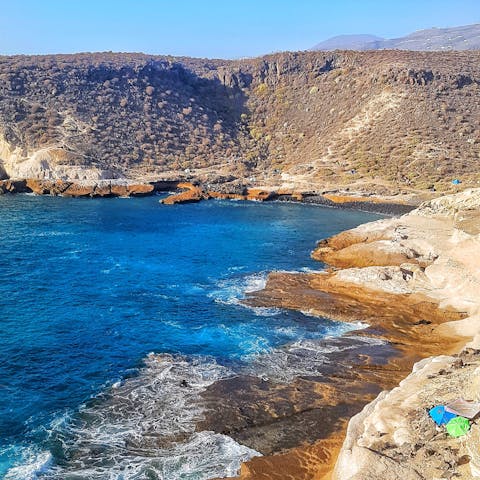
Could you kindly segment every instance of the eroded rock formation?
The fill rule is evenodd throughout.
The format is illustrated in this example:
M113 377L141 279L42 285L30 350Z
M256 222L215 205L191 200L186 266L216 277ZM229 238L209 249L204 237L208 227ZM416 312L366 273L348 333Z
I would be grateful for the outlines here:
M360 335L383 337L396 353L385 362L369 361L363 366L344 359L343 366L349 365L350 379L362 380L386 390L350 421L344 442L338 455L338 447L342 433L341 421L323 437L317 433L316 442L306 447L299 447L279 454L256 458L245 464L239 477L243 480L284 478L307 479L333 478L337 480L453 478L478 478L480 459L476 446L480 433L475 422L465 442L460 442L435 429L426 411L434 405L460 397L479 401L478 375L480 359L477 349L480 336L480 277L478 212L480 208L480 188L429 202L405 216L366 224L322 242L314 255L321 261L329 260L340 269L319 273L272 273L264 290L250 295L247 302L256 306L277 306L305 311L345 321L363 320L371 326ZM358 408L366 399L351 389L347 400L358 399ZM360 259L352 254L353 245L364 245L358 250ZM457 355L468 341L473 348ZM339 385L336 373L329 389ZM334 397L341 402L342 396L340 388ZM399 386L391 390L388 384L400 382ZM433 355L419 363L409 372L415 362ZM378 242L385 242L382 249L378 249ZM416 254L404 256L405 250ZM385 255L385 249L396 254Z

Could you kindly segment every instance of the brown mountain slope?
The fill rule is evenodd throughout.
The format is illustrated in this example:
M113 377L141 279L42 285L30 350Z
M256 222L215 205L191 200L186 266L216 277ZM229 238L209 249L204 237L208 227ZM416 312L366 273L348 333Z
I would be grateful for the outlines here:
M459 177L465 185L477 184L480 156L480 52L429 52L377 51L373 52L319 52L285 53L237 61L191 59L110 53L32 57L0 57L0 160L5 176L46 178L153 177L188 169L188 174L202 179L228 175L259 183L288 184L306 189L348 185L360 190L394 190L435 186L439 189L449 188L451 179Z

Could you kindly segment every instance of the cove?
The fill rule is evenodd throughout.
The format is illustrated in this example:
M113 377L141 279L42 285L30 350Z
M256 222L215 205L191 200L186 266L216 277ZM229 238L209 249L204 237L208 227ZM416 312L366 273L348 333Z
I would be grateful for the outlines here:
M33 468L41 478L49 478L59 463L66 462L50 432L62 432L64 418L76 415L81 405L117 383L129 378L143 380L138 374L149 352L184 356L189 361L201 359L234 372L255 362L256 357L296 341L339 335L345 331L346 326L292 311L247 308L239 304L244 292L261 288L268 272L274 270L320 269L322 265L310 259L309 255L317 240L381 217L369 213L339 210L301 204L214 201L188 205L160 206L157 197L130 199L74 199L18 195L0 197L1 258L0 283L0 476L9 476L15 467L16 478L31 478ZM48 461L41 461L47 451Z

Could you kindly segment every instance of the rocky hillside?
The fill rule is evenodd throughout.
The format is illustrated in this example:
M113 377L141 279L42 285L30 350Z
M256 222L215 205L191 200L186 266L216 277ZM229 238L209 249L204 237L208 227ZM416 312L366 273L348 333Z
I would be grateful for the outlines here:
M476 50L480 49L480 24L469 25L447 28L435 28L420 30L412 33L403 37L391 39L386 39L369 35L343 35L335 37L320 43L313 48L315 50L333 50L337 49L360 50L396 49L403 50L426 51L465 50Z
M229 180L239 178L250 183L284 185L307 188L349 187L358 191L397 191L436 186L437 190L452 188L451 179L460 178L464 186L477 184L480 152L480 52L421 53L393 51L372 52L319 52L285 53L238 61L194 59L108 53L30 57L26 56L0 57L0 175L13 178L59 178L68 179L192 177L202 180Z

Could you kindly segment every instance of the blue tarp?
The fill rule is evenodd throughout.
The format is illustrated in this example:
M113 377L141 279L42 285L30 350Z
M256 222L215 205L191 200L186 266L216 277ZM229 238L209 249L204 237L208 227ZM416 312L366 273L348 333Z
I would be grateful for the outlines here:
M434 420L437 425L443 425L449 422L449 421L457 416L456 414L446 411L445 406L441 405L432 408L429 412L430 417Z

